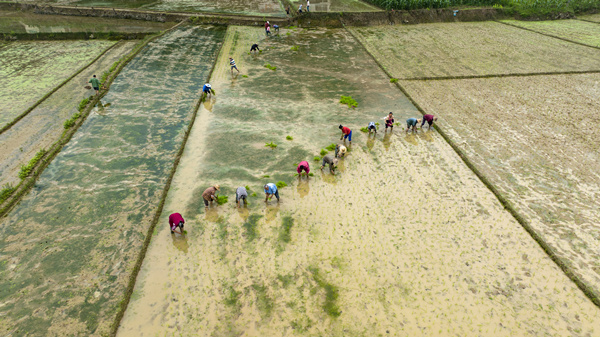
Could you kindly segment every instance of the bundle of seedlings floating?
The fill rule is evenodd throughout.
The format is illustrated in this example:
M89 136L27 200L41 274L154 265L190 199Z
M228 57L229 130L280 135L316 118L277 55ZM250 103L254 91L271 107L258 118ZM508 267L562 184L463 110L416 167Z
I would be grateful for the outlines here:
M272 142L268 142L270 143L266 143L265 147L269 147L272 148L272 149L277 147L277 144L276 144Z
M324 156L329 152L325 149L321 149L320 154L322 156Z
M340 103L348 105L349 108L353 108L357 107L358 104L356 100L355 100L350 96L343 96L342 94L340 101Z
M283 181L278 181L276 184L277 188L282 188L288 186L287 183L286 183Z
M359 129L361 130L359 131L366 133L368 132L368 128L367 127L363 127Z
M396 78L391 78L390 81L390 83L397 83L398 81L398 79Z
M336 144L334 143L332 143L328 146L324 148L329 151L334 151L336 147Z
M298 51L299 50L299 46L295 45L296 46L292 46L290 49L293 51Z
M272 66L268 63L267 62L264 66L264 67L274 71L278 68L274 66Z
M289 135L287 137L286 135L286 140L290 140L289 141L293 140L293 137Z
M313 160L317 162L321 160L321 157L317 156L314 156Z

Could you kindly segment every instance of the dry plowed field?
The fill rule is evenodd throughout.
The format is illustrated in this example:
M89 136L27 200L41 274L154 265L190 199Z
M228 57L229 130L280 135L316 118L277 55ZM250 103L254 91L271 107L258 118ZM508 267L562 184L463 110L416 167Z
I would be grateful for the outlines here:
M432 24L349 28L392 76L403 78L473 76L503 74L600 70L600 57L597 49L586 47L510 26L495 22L482 22L478 23L438 23Z

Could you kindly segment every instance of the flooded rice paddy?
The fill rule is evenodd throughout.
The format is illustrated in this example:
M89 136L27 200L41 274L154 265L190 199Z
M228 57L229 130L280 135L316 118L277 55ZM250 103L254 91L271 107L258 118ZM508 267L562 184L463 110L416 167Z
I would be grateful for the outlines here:
M435 131L406 134L401 128L369 137L358 130L372 120L380 123L387 112L393 110L399 123L419 113L344 30L283 30L281 36L264 41L262 29L229 27L211 82L217 94L201 107L140 274L130 305L118 331L119 336L198 336L320 336L426 335L430 336L597 335L600 312L560 270L500 204ZM318 170L319 164L311 160L324 146L338 142L340 122L354 129L351 151L340 163L336 176ZM199 196L205 188L218 182L230 202L206 211ZM261 187L265 182L283 180L290 186L280 189L282 201L265 204ZM168 214L180 211L186 219L187 236L171 235L167 227ZM247 208L234 208L234 189L246 185L251 189ZM308 159L314 176L309 179L294 177L296 162ZM339 104L339 95L350 95L359 102L355 110ZM227 57L234 57L242 73L231 75ZM248 55L251 43L261 44L262 54ZM264 146L265 141L279 144L274 150Z
M0 43L0 76L3 80L0 92L0 127L5 125L21 114L46 94L90 62L109 47L117 43L113 41L90 40L86 41L48 41Z
M0 11L0 33L26 33L30 34L41 33L62 33L85 32L121 32L125 33L146 32L156 32L170 28L174 23L165 23L137 20L116 19L54 15L48 15L36 14L29 12L24 12Z
M600 295L600 227L598 223L600 216L600 168L598 139L600 134L595 125L600 122L600 76L596 74L579 75L539 76L525 78L481 79L442 81L413 81L404 84L409 92L425 110L440 116L440 124L480 170L516 207L520 214L527 219L546 242L550 244L564 262Z
M114 317L153 217L163 189L198 99L198 92L211 67L224 33L222 28L187 27L178 29L151 43L123 69L102 101L103 107L94 110L69 143L40 177L31 193L1 222L0 249L0 300L3 319L0 323L1 332L15 336L68 335L106 335Z
M593 23L572 19L574 20L541 21L530 21L508 20L501 21L507 23L539 32L556 36L573 41L596 47L600 47L600 25Z
M479 22L477 23L439 23L420 25L405 25L349 28L363 43L392 76L399 78L493 75L502 74L598 70L600 66L598 50L495 22Z
M49 97L15 125L0 135L0 170L2 174L0 178L0 187L8 183L16 186L19 181L18 173L21 166L26 164L41 149L47 149L60 138L64 130L63 123L78 111L78 107L81 100L94 94L93 89L85 89L84 87L94 73L99 77L123 56L130 52L136 42L123 42L111 49L87 69L75 77Z

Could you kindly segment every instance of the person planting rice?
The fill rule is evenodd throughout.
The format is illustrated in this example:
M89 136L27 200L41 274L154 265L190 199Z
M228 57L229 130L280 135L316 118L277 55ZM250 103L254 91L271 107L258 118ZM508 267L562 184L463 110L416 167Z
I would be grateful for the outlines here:
M248 195L247 191L245 187L238 187L236 190L236 203L238 207L240 207L243 199L243 203L246 204L247 204L247 199Z
M417 126L418 123L422 121L419 119L414 118L410 118L406 120L407 126L406 132L408 132L412 127L412 131L416 132Z
M203 87L203 94L204 92L207 96L210 95L212 96L212 88L210 84L208 83L206 83Z
M87 82L90 83L91 83L94 90L95 90L97 96L99 93L101 83L100 82L97 78L95 74L94 74L92 78Z
M428 127L430 130L432 126L434 121L437 121L437 117L436 117L433 115L427 114L423 116L423 120L421 124L421 127L422 129L426 121L428 123Z
M205 207L209 207L209 202L212 207L212 201L216 199L215 195L216 191L220 191L220 186L217 184L206 189L202 194L202 195L204 201Z
M307 178L310 172L309 164L307 161L303 161L299 163L297 167L297 172L300 177L301 177L303 173L301 172L305 171Z
M183 229L185 221L181 215L180 213L174 213L169 216L169 227L170 225L171 234L177 233L181 235L183 235ZM180 231L177 230L178 226L180 229Z
M391 111L387 117L386 115L385 122L385 126L387 132L388 126L393 132L394 121L393 114Z
M335 168L336 168L338 163L338 159L333 157L330 155L326 155L322 160L322 164L320 168L322 171L325 166L325 165L329 165L330 172L333 174L335 173Z
M367 128L370 135L374 130L375 134L377 132L377 128L375 122L369 122L369 123Z
M266 35L269 36L271 35L271 28L269 25L266 29Z
M250 52L259 52L260 50L258 44L257 45L256 43L252 45L251 48Z
M229 61L231 68L231 73L233 76L233 69L236 69L239 74L239 69L238 69L234 60L232 57L229 57Z
M340 139L340 140L344 139L344 142L346 139L346 137L351 145L352 134L352 130L350 128L340 125L339 124L339 128L342 132L342 135Z
M278 202L279 202L280 199L277 187L274 183L269 183L264 185L264 190L266 195L265 202L267 202L274 196L276 197Z
M347 149L344 145L338 144L335 149L335 156L336 158L340 158L344 157L347 151Z

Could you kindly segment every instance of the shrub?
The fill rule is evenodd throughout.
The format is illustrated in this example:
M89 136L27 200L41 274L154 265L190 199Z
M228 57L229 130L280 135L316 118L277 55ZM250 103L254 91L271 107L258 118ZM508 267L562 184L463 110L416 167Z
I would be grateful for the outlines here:
M368 128L367 127L363 127L359 129L361 130L359 131L361 131L365 133L369 132L368 131Z
M347 104L349 108L354 108L359 104L350 96L343 96L342 94L340 101L340 103L345 104Z

